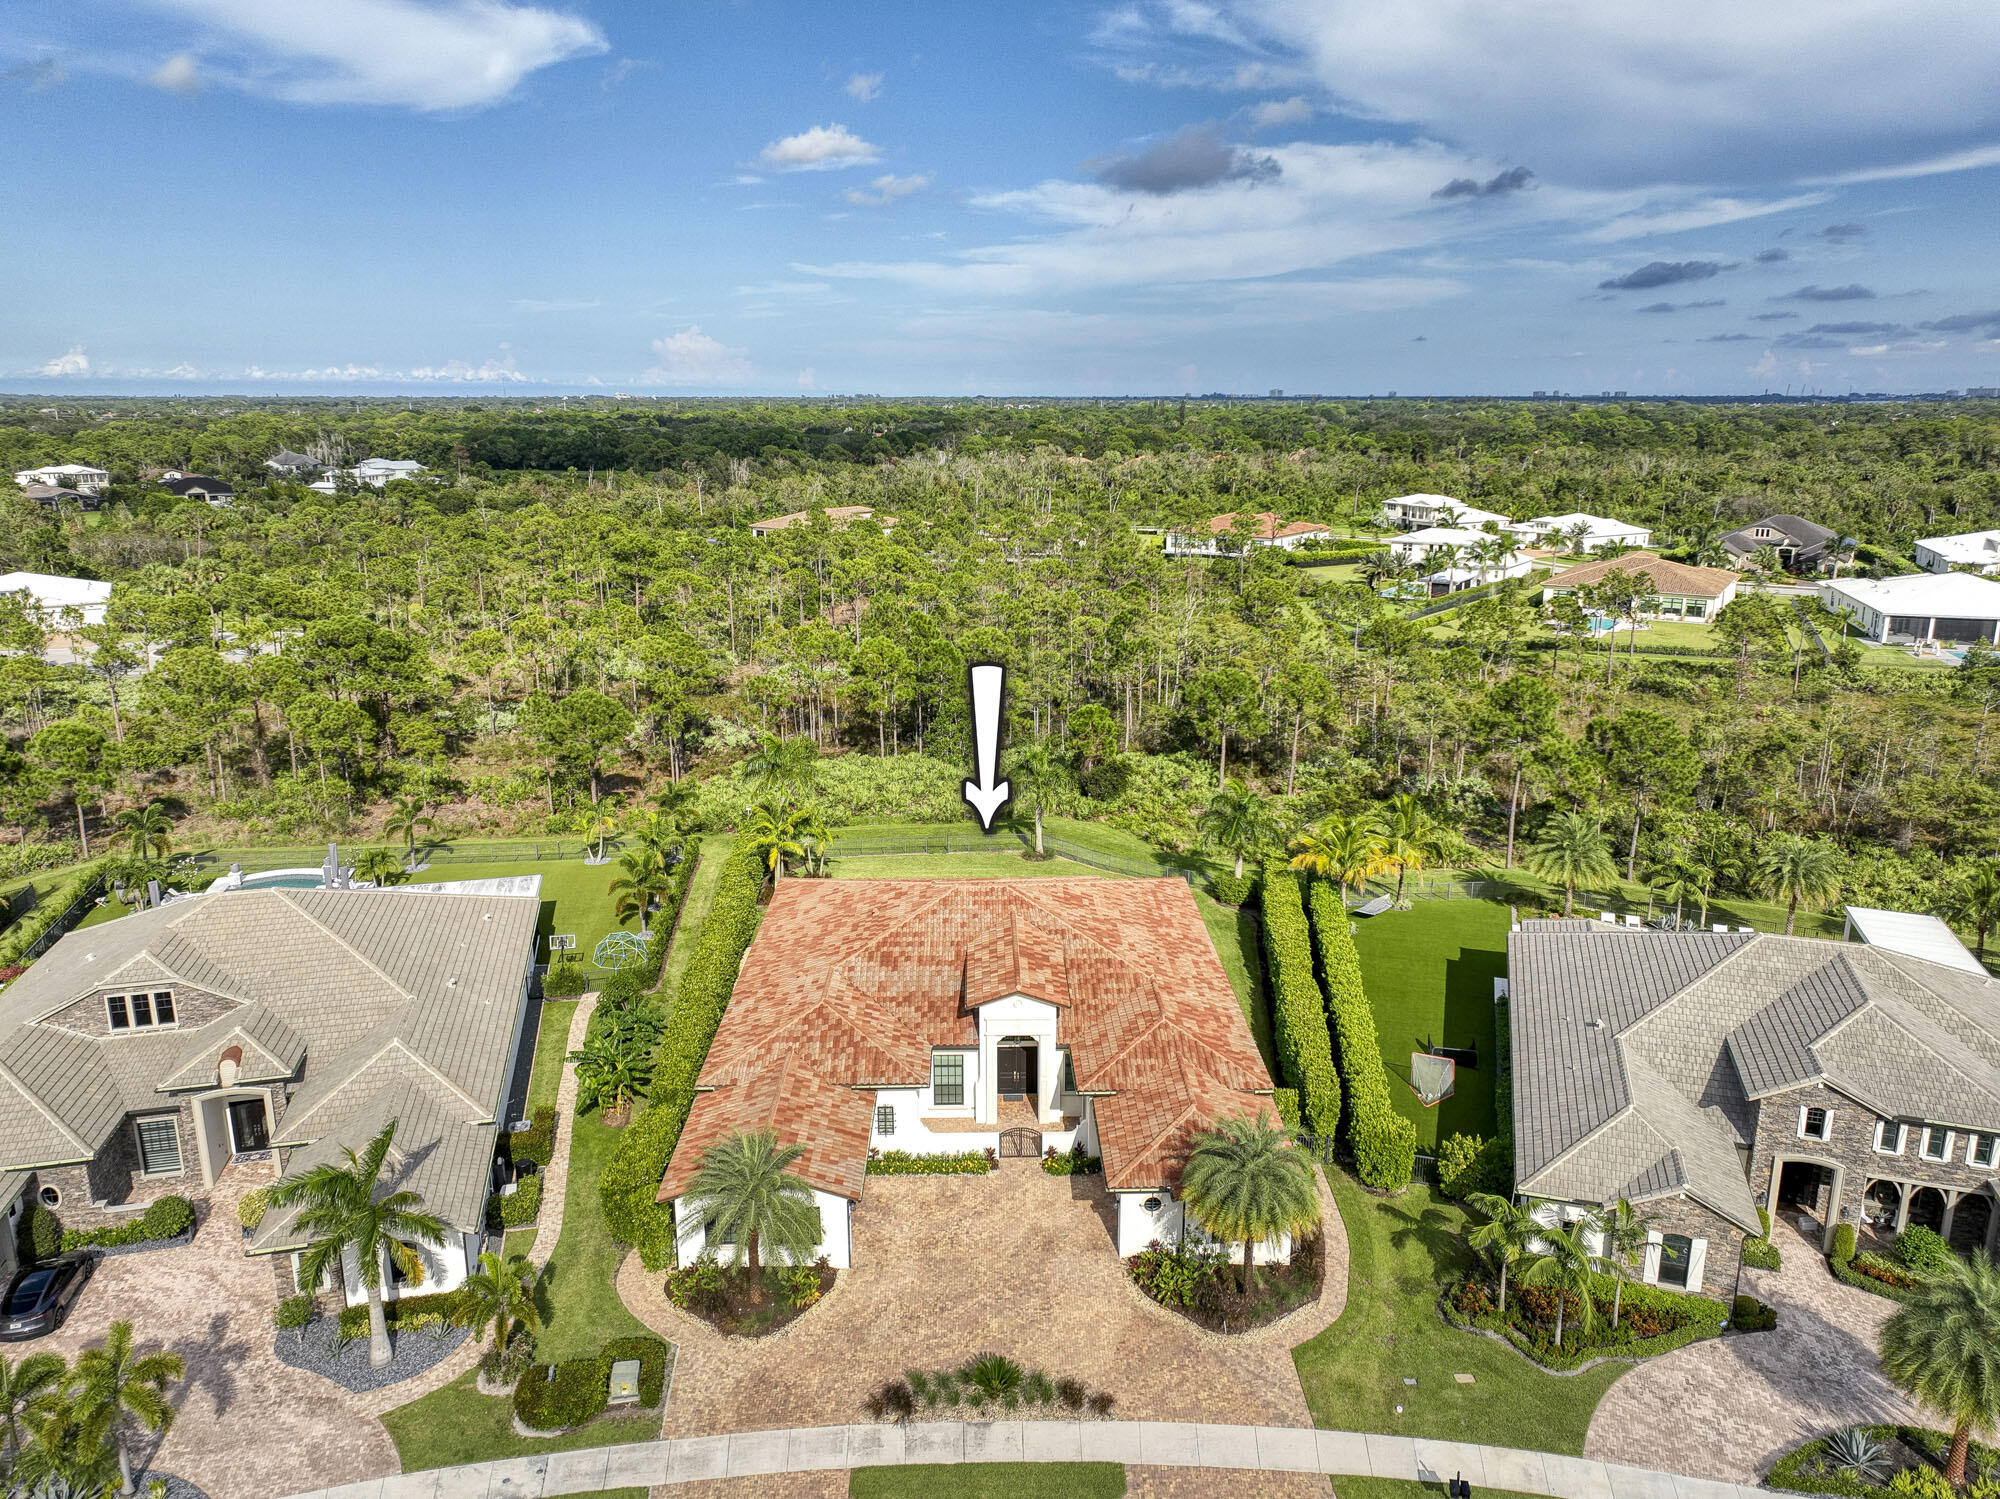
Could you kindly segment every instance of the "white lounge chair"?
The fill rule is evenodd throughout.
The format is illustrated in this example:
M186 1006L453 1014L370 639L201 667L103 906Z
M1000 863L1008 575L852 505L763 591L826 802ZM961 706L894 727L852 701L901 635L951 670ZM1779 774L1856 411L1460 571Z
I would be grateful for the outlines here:
M1602 922L1610 924L1617 924L1618 919L1615 913L1608 911L1604 911L1599 913L1599 918Z
M1628 913L1623 918L1623 925L1632 928L1638 928L1643 926L1642 918L1638 915L1633 913Z

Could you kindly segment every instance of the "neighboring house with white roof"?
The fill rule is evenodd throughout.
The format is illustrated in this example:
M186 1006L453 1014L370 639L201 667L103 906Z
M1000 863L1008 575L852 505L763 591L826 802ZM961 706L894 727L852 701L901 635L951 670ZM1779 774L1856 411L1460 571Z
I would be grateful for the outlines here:
M0 1171L76 1229L129 1223L158 1195L205 1196L215 1185L271 1182L360 1150L392 1119L397 1127L391 1161L396 1185L417 1191L449 1228L441 1246L416 1246L427 1267L423 1293L455 1289L477 1258L510 1082L521 1053L540 896L451 894L409 890L241 889L184 898L67 934L0 994ZM290 1212L271 1211L244 1248L247 1255L288 1254L304 1247ZM350 1266L347 1301L365 1299ZM395 1297L397 1274L387 1274L384 1295Z
M1384 501L1379 509L1392 523L1407 529L1418 529L1434 526L1452 526L1479 530L1490 523L1502 527L1510 524L1510 517L1483 509L1448 496L1420 493L1399 496Z
M1581 512L1540 516L1512 524L1510 529L1526 543L1534 545L1555 545L1560 550L1589 552L1615 545L1638 548L1651 546L1652 532L1647 527Z
M68 463L15 472L15 480L19 486L43 485L55 488L69 488L88 493L95 493L110 485L112 476L108 470L84 464Z
M1515 538L1498 533L1463 527L1432 526L1419 529L1391 539L1386 547L1401 562L1420 564L1435 561L1443 565L1461 564L1474 565L1480 548L1498 552L1493 543L1505 539L1512 552L1519 549Z
M265 467L283 475L293 476L318 472L324 465L308 455L283 448L265 460Z
M0 575L0 593L25 592L45 624L52 627L60 624L62 611L73 608L80 612L84 625L101 624L114 587L112 582L17 571Z
M1169 530L1164 538L1164 551L1171 556L1235 556L1254 549L1273 547L1289 551L1308 548L1334 539L1333 529L1320 522L1304 519L1281 524L1274 513L1264 512L1246 516L1231 512L1211 517L1200 532L1188 533Z
M1524 919L1509 936L1508 1006L1514 1073L1517 1191L1555 1219L1628 1201L1651 1220L1641 1272L1644 1281L1729 1297L1743 1240L1762 1231L1757 1209L1804 1219L1813 1242L1826 1249L1843 1222L1878 1250L1911 1223L1936 1230L1960 1253L1994 1249L2000 1218L2000 982L1885 947L1747 932L1663 932L1587 920Z
M1914 557L1917 565L1933 573L1946 573L1964 567L1989 575L2000 574L2000 528L1948 536L1924 538L1915 542Z
M414 479L428 471L425 465L413 460L400 460L377 458L367 458L357 463L349 472L358 484L366 484L379 489L391 481Z
M1929 641L1964 644L1976 639L2000 642L2000 582L1969 573L1951 572L1912 574L1877 580L1853 578L1823 581L1818 588L1825 606L1848 616L1868 639L1887 644L1908 644Z

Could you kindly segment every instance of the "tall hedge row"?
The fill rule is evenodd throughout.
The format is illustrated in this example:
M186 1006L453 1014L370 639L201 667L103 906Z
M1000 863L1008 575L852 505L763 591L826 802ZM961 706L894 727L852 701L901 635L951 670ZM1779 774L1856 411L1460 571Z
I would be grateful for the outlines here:
M104 860L97 860L82 866L40 898L34 906L0 938L0 967L10 967L27 961L24 956L28 948L48 931L75 902L85 896L101 878Z
M1331 1136L1337 1132L1341 1109L1341 1083L1333 1059L1324 1006L1314 971L1310 936L1299 880L1281 860L1268 863L1262 882L1262 926L1271 986L1274 1037L1281 1077L1277 1081L1296 1092L1299 1123L1315 1134Z
M1394 1111L1374 1017L1365 992L1358 955L1351 936L1349 914L1336 886L1324 881L1314 881L1310 893L1312 921L1348 1104L1347 1133L1361 1181L1377 1189L1396 1191L1408 1186L1414 1166L1417 1133L1412 1123Z
M648 1269L662 1269L672 1260L674 1237L670 1208L654 1199L693 1102L695 1083L728 1002L744 954L756 931L762 868L754 850L741 841L731 851L720 876L711 909L698 935L660 1044L651 1105L626 1131L603 1172L600 1191L608 1226L619 1241L637 1248Z

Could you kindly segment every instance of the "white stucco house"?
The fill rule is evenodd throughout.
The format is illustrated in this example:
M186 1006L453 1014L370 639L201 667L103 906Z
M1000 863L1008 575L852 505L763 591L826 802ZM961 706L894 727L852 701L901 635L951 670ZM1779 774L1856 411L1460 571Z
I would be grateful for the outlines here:
M1914 545L1914 557L1918 566L1932 573L1947 573L1957 568L1970 568L1987 575L2000 574L2000 528L1969 533L1919 539Z
M0 593L18 592L27 594L31 606L46 626L60 626L64 610L76 609L84 625L101 624L114 587L112 582L17 571L0 575Z
M1500 533L1458 526L1435 526L1418 529L1388 542L1388 550L1399 560L1409 563L1437 562L1442 565L1474 565L1477 549L1489 548L1500 537ZM1505 539L1518 549L1516 539L1508 535Z
M1450 526L1478 530L1490 524L1502 527L1511 524L1511 518L1445 495L1418 493L1399 496L1384 501L1380 508L1393 524L1412 530L1435 526Z
M1122 1256L1201 1232L1186 1220L1176 1189L1192 1136L1228 1116L1276 1119L1270 1079L1187 886L1178 879L1093 879L784 881L770 904L697 1083L699 1092L660 1187L659 1200L674 1204L680 1264L709 1251L733 1260L736 1246L716 1243L685 1197L706 1149L734 1133L767 1130L805 1149L794 1171L812 1187L823 1225L818 1252L836 1269L852 1263L852 1216L866 1189L871 1152L931 1155L994 1151L1004 1169L1029 1169L1049 1149L1099 1155L1115 1209L1115 1251ZM1288 1239L1259 1246L1258 1260L1288 1259Z
M1540 545L1554 540L1563 550L1596 551L1615 545L1644 549L1652 544L1651 528L1582 512L1569 512L1561 514L1540 516L1512 524L1511 529L1526 544ZM1583 544L1577 548L1574 540L1579 526L1584 528Z
M81 463L68 463L15 472L15 480L19 486L39 485L76 490L88 494L94 494L110 485L112 477L108 470Z
M1232 512L1211 517L1199 530L1192 532L1166 531L1163 550L1170 556L1231 556L1255 549L1274 547L1289 551L1323 545L1335 540L1332 528L1318 521L1298 520L1280 524L1275 514L1267 511L1247 516Z
M1921 642L1968 643L1973 640L2000 641L2000 582L1968 572L1910 574L1884 579L1841 578L1820 583L1820 598L1826 606L1849 617L1868 639L1886 644L1910 644Z

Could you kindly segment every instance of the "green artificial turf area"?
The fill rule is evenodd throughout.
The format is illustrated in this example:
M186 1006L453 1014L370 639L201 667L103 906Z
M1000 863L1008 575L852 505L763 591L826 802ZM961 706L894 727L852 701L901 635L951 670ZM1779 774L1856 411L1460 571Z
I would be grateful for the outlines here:
M659 1435L661 1416L657 1410L630 1417L602 1417L579 1429L548 1438L523 1438L513 1430L511 1397L481 1395L474 1386L477 1371L470 1371L438 1390L380 1417L396 1445L404 1472L652 1440Z
M556 1103L567 1050L567 1036L578 1004L576 1000L551 999L543 1002L527 1100L530 1116L537 1107L552 1106Z
M859 1468L851 1471L848 1488L853 1499L931 1499L948 1494L953 1499L1117 1499L1128 1491L1124 1466L1116 1463L967 1463L946 1465L915 1465Z
M1355 940L1397 1111L1416 1123L1420 1152L1433 1153L1439 1140L1457 1132L1490 1137L1495 1133L1494 1072L1497 1060L1493 980L1506 974L1507 906L1485 901L1438 899L1412 902L1411 908L1356 920ZM1457 1068L1454 1094L1428 1109L1409 1086L1411 1054L1433 1045L1477 1050L1478 1066Z
M1468 1219L1463 1209L1417 1184L1394 1198L1375 1197L1341 1170L1327 1173L1349 1240L1347 1308L1331 1327L1292 1351L1309 1408L1318 1426L1581 1454L1592 1412L1612 1383L1632 1366L1622 1361L1605 1363L1570 1377L1546 1373L1508 1346L1447 1325L1436 1310L1437 1297L1475 1261L1463 1237ZM1459 1373L1473 1376L1469 1385L1455 1381Z
M694 947L694 937L710 911L734 839L728 835L716 835L703 839L698 863L684 900L675 934L662 969L662 977L656 992L661 996L663 1005L670 1007Z

